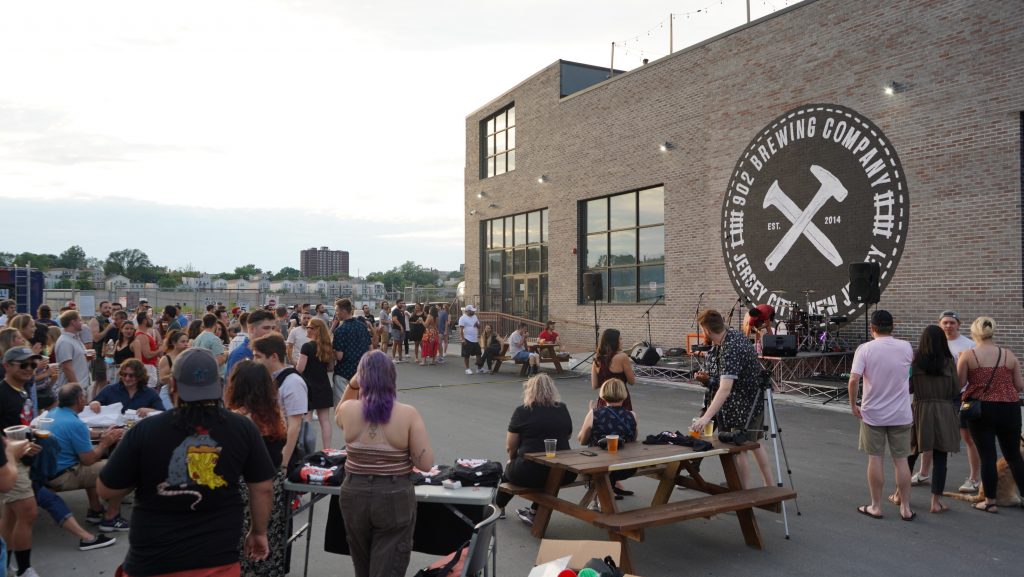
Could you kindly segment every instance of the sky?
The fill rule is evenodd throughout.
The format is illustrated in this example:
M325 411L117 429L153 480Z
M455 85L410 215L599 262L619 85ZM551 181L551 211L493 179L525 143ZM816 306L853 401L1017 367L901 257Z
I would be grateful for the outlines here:
M465 117L557 59L607 66L615 42L615 68L627 70L669 54L668 16L672 14L675 51L746 22L746 0L430 0L89 0L35 0L0 3L0 198L6 210L0 230L0 251L58 254L75 243L96 259L123 248L139 248L157 265L216 273L252 262L266 271L299 266L299 250L315 246L349 251L351 274L388 270L408 260L440 270L456 270L464 260ZM749 0L752 20L794 3L790 0Z

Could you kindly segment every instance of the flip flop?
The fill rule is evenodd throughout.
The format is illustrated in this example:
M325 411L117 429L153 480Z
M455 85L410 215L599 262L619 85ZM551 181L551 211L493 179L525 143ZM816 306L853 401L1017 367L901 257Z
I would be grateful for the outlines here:
M997 504L990 504L982 502L977 505L974 505L972 508L976 510L992 514L998 514L1000 510L992 510L998 506Z
M887 500L891 503L899 507L901 503L897 493L895 493L888 496Z
M946 512L949 511L949 507L943 504L940 504L938 510L936 511L931 511L931 513L936 514L941 514Z
M858 507L857 511L861 514L870 517L874 519L881 519L884 517L880 514L873 514L869 512L868 507L871 505L866 505Z
M916 512L912 512L910 516L908 517L900 516L902 521L913 521L916 517L917 516Z

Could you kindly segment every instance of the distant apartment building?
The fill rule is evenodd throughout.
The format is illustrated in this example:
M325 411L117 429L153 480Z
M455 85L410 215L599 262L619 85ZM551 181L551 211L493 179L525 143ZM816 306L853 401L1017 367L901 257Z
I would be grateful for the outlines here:
M300 251L300 267L302 276L307 278L314 277L330 277L349 274L349 252L339 250L331 250L325 246L318 249L316 247Z

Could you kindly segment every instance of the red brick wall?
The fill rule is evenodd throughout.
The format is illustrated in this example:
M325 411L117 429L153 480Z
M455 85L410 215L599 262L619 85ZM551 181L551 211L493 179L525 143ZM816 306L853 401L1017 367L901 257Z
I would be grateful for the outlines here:
M967 326L976 315L987 314L997 319L999 340L1024 354L1021 225L1021 112L1024 108L1024 10L1015 1L819 0L783 10L772 17L660 60L560 100L557 61L466 118L466 275L468 299L479 293L479 223L486 219L544 207L550 208L549 272L551 317L563 321L562 331L579 343L593 342L592 308L578 303L577 201L658 184L666 186L666 300L652 314L654 341L661 346L682 346L700 292L705 292L705 305L727 311L737 297L723 262L720 239L722 202L736 160L758 131L783 112L807 103L833 103L852 108L878 125L899 152L909 185L910 230L899 266L880 303L896 316L898 336L912 339L945 308L958 309ZM514 100L517 119L517 168L512 173L480 180L479 122ZM621 328L627 345L646 337L641 305L602 305L600 326ZM881 89L892 80L907 84L904 91L888 97ZM677 148L662 154L657 146L668 140ZM852 334L861 335L862 318L855 320ZM543 173L550 181L537 183Z

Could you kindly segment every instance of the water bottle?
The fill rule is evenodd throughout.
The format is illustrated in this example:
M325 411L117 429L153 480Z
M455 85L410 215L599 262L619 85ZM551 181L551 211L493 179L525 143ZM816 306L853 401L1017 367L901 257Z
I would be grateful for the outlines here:
M106 379L108 383L116 382L117 372L117 368L114 364L114 352L115 346L113 340L108 340L103 347L103 353L106 372Z

